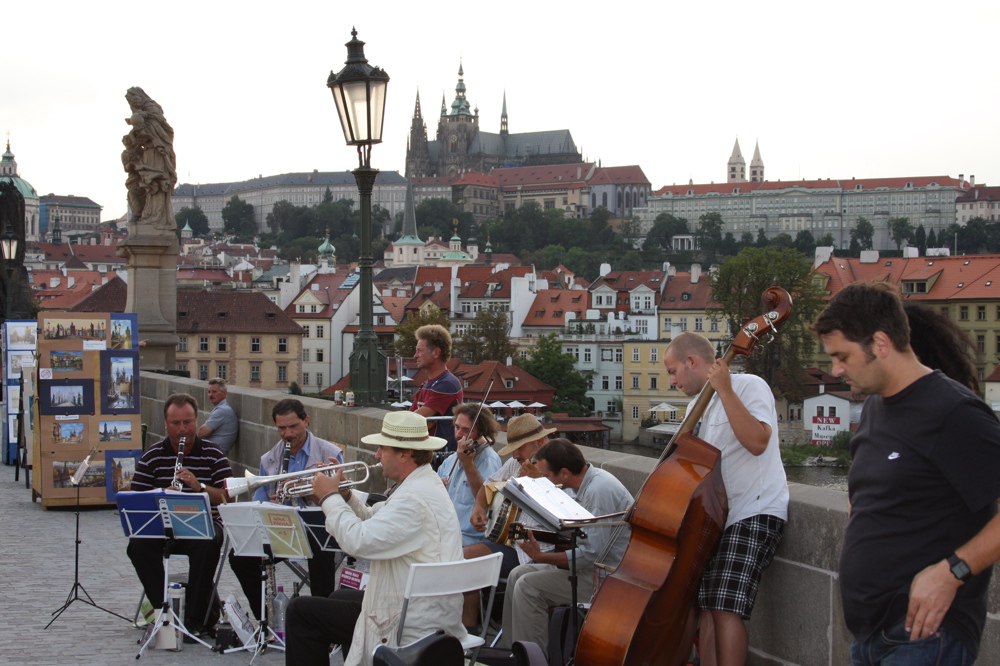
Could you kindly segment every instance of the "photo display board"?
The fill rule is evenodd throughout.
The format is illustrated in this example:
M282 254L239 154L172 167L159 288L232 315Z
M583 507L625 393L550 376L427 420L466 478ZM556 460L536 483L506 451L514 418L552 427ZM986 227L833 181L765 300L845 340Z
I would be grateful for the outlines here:
M93 446L102 453L81 485L80 504L114 503L116 493L128 490L135 463L142 450L139 396L139 365L137 315L116 313L90 313L44 312L38 315L36 359L37 377L35 419L33 490L41 497L42 506L76 504L76 489L66 481Z

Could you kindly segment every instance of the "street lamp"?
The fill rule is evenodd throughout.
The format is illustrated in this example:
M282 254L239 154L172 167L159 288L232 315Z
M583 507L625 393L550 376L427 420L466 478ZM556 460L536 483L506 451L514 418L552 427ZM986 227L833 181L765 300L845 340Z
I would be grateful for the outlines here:
M6 271L7 280L6 285L6 304L5 319L10 320L12 316L12 297L13 293L12 282L13 271L18 249L19 239L12 227L10 220L8 219L6 224L6 228L2 237L0 237L0 250L2 250Z
M371 216L371 204L373 188L378 171L370 166L371 146L382 141L386 91L389 78L384 70L369 65L363 50L365 43L357 39L357 31L352 29L352 40L347 43L348 57L342 70L335 74L331 71L327 84L332 92L347 144L357 146L360 167L353 172L359 189L361 220L360 287L360 329L350 357L350 380L356 404L363 405L383 404L386 400L386 358L378 349L373 323L373 294Z

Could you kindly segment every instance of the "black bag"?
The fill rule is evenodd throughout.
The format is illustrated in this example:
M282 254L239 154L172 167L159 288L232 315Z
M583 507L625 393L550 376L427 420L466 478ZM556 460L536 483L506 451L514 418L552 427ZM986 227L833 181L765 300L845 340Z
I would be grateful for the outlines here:
M586 613L584 609L577 609L577 620L574 632L573 615L569 606L558 606L552 608L550 613L548 655L548 666L567 666L574 654L579 631L582 626Z

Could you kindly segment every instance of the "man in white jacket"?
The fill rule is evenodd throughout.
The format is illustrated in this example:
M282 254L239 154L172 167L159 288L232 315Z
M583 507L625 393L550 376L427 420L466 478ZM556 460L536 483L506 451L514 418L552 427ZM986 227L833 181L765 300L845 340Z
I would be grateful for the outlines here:
M460 523L446 490L431 466L432 452L443 447L446 440L429 436L425 418L413 412L392 412L385 415L381 432L361 438L364 443L377 445L376 459L382 464L382 476L395 483L386 501L367 507L363 493L341 488L342 474L331 477L317 473L313 480L314 498L326 514L326 527L346 552L372 561L367 591L339 590L327 597L298 597L289 604L286 619L286 664L328 666L330 644L340 644L345 655L345 666L371 665L373 649L380 645L395 646L404 590L411 563L460 561L463 557ZM466 633L461 621L462 595L413 599L409 606L402 641L404 645L440 628L461 639Z

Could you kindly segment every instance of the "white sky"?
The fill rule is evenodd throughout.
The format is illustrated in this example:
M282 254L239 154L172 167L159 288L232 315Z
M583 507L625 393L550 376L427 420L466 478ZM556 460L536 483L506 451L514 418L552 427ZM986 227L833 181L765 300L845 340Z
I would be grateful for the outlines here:
M0 132L9 131L20 174L40 193L86 195L104 207L104 221L126 212L120 140L127 131L125 90L137 84L162 106L175 131L179 182L226 182L289 172L347 170L357 167L356 151L346 146L325 79L343 66L352 25L357 27L369 61L390 74L384 143L373 148L372 166L402 172L417 87L432 140L443 92L450 107L461 58L471 105L479 107L481 129L498 133L503 93L506 88L511 133L568 128L585 158L608 166L639 164L655 188L675 183L721 181L737 135L748 164L759 139L768 180L975 174L977 183L1000 181L1000 89L994 81L1000 2L971 0L952 7L925 0L877 0L812 3L798 1L652 3L624 0L614 3L501 2L441 6L413 1L237 3L179 1L170 3L53 1L4 5L0 87Z

